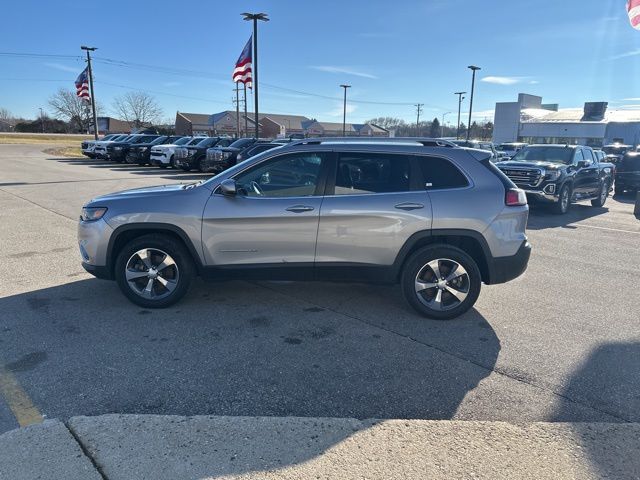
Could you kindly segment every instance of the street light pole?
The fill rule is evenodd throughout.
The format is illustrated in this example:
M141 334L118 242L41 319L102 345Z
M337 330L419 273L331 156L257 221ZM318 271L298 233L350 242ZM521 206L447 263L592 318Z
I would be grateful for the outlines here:
M416 136L419 136L419 125L420 115L422 108L425 105L418 103L420 104L415 104L417 112L416 129Z
M466 135L467 142L470 138L471 128L471 123L473 103L474 95L475 79L476 71L482 68L472 65L467 67L472 70L472 82L470 102L469 113L469 118L467 128L467 137Z
M259 139L259 107L258 84L258 29L257 24L258 20L267 22L269 19L265 13L257 13L255 14L246 12L241 14L244 18L244 20L253 22L253 44L252 67L252 77L254 98L255 118L255 138Z
M455 92L454 94L459 96L458 103L458 111L457 128L456 139L459 139L460 134L460 130L461 110L461 106L462 100L466 97L462 96L467 93L465 92Z
M81 46L81 49L86 51L87 55L87 59L89 76L90 89L92 110L93 114L94 132L94 136L95 140L98 140L98 132L97 115L95 103L95 99L93 81L93 76L90 52L95 50L98 48L94 47Z
M39 108L40 112L41 130L42 133L46 133L44 131L44 117L43 110L40 106Z
M347 102L346 104L347 94L347 89L351 87L351 85L343 84L339 85L344 89L344 93L343 112L343 124L342 133L343 137L346 136L346 108Z
M451 112L445 112L447 113L443 113L442 117L441 130L441 138L444 137L444 127L445 119L446 115L453 113Z

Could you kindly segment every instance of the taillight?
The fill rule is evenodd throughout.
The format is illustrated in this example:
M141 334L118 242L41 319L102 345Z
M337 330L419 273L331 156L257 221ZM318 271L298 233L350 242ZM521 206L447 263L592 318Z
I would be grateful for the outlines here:
M513 188L506 191L505 200L505 204L508 206L522 206L527 205L527 198L525 193L522 189Z

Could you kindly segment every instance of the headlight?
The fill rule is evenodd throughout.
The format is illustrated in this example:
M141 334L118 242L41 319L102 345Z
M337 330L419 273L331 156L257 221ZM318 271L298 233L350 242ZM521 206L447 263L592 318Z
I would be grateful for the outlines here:
M561 171L559 170L548 170L546 174L546 179L553 181L557 180L560 176L561 175Z
M101 219L107 211L107 207L83 207L81 213L81 220L86 222L95 221Z

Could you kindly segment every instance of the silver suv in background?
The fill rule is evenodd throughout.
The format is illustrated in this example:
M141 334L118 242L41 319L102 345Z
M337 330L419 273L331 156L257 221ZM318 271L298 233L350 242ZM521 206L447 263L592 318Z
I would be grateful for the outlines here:
M116 280L123 293L133 302L144 307L167 307L183 297L196 274L210 279L317 280L399 283L409 305L425 316L438 319L454 318L471 308L480 294L481 283L496 284L516 278L526 270L531 248L525 234L528 212L526 197L490 160L490 152L455 147L447 142L429 139L366 139L323 138L295 141L251 158L204 182L135 189L94 198L83 207L78 227L79 246L85 270L100 278Z

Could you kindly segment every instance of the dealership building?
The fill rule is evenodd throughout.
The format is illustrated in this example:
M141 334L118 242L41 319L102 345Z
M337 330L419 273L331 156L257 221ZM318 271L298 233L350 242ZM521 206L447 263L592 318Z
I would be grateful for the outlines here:
M640 110L608 108L608 102L586 102L583 108L559 108L558 104L542 104L542 97L520 93L516 102L506 102L496 103L493 136L494 143L512 142L576 144L598 147L616 142L634 145L640 144Z

